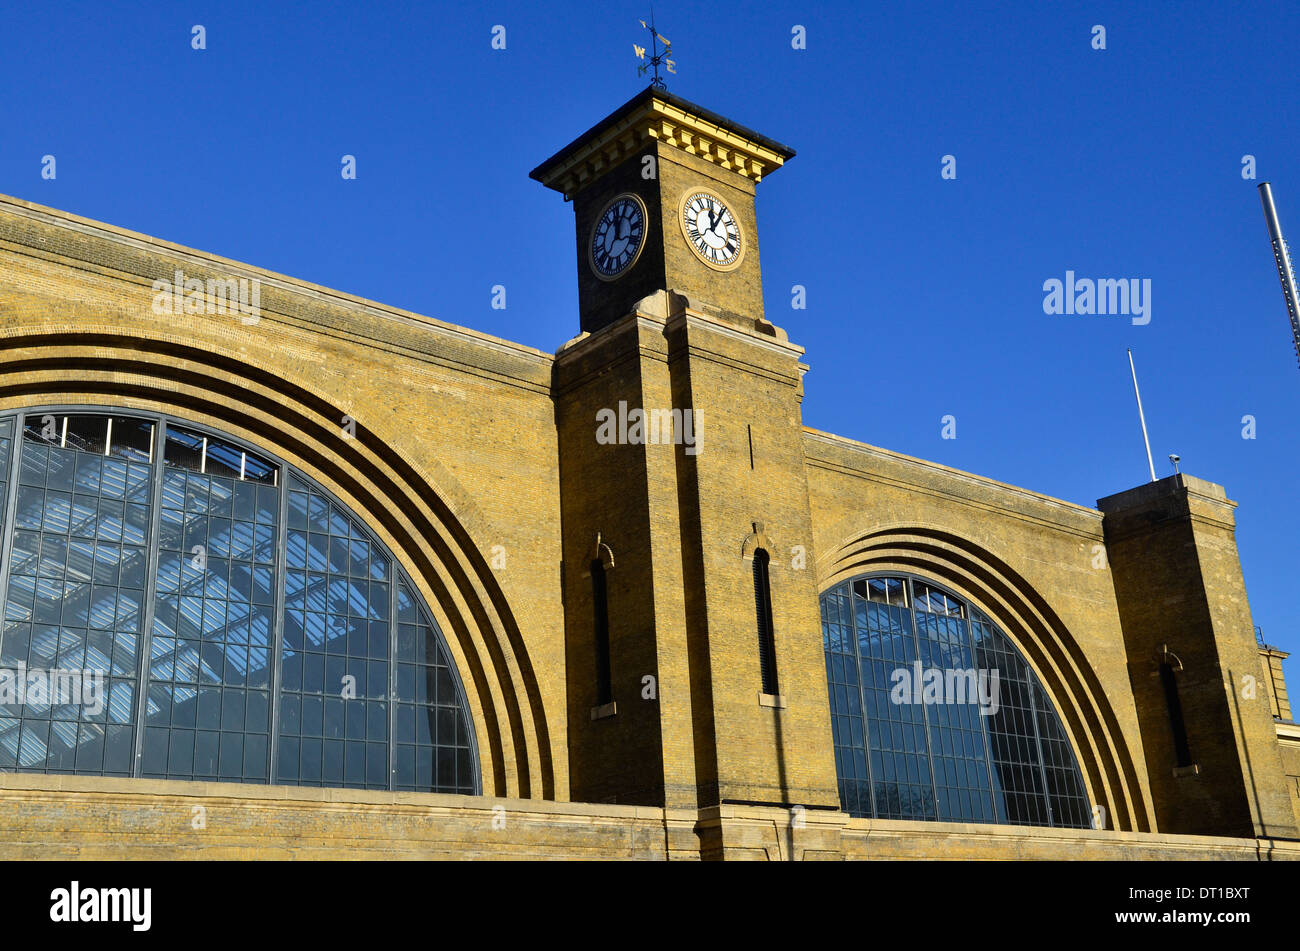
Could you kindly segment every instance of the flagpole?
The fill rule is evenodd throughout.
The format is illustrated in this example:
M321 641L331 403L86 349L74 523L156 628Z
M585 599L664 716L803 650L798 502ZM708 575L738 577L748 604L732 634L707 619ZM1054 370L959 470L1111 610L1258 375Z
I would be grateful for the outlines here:
M1128 349L1128 356L1141 425L1151 478L1152 482L1158 481L1156 476L1140 395L1131 349Z
M1282 234L1269 182L1262 182L1258 187L1269 233L1272 247L1293 335L1293 340L1298 358L1300 358L1300 292L1297 288L1296 278L1288 246Z

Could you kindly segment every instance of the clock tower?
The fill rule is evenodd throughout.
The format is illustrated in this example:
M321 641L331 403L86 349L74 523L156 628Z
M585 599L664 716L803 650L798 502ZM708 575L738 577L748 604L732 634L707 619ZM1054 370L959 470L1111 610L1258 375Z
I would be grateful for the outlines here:
M755 186L795 155L788 147L661 89L650 87L531 172L532 177L574 203L581 334L558 351L552 372L559 450L570 791L573 799L701 809L697 833L707 855L725 855L763 822L770 830L774 809L829 815L838 808L801 417L803 351L764 317ZM795 839L816 838L817 823L808 818ZM736 810L759 809L762 817L743 818Z
M650 87L532 171L530 176L574 202L581 330L592 333L627 313L635 302L657 290L668 289L705 300L721 312L752 321L763 317L758 239L754 203L756 185L795 155L794 150L666 91Z

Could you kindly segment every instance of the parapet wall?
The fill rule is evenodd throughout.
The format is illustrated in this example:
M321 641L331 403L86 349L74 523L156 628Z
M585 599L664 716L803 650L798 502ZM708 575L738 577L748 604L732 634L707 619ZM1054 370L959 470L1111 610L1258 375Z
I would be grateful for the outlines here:
M772 860L805 859L1055 859L1078 860L1153 859L1279 860L1300 858L1300 842L917 822L850 819L842 813L739 806L694 810L410 793L29 774L0 774L0 860L255 859L284 860L468 859L665 860L711 858Z

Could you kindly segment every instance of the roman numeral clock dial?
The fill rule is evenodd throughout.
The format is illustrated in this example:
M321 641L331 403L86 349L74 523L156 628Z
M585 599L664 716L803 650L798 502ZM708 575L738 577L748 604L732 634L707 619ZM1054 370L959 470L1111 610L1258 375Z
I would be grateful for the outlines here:
M589 264L598 278L608 281L618 278L635 264L644 246L647 220L646 206L640 197L629 192L614 198L606 204L595 220L589 245Z
M730 210L719 196L704 190L688 191L683 197L679 218L685 238L696 255L709 267L722 271L732 270L739 265L744 252L744 240L739 224Z

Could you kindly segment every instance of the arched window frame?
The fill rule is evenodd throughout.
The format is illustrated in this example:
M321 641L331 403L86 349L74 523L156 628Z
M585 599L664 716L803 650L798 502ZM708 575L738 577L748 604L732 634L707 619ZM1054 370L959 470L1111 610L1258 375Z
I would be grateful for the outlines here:
M388 709L388 789L395 789L397 734L395 729L397 646L397 591L403 582L438 638L455 691L457 708L465 722L474 796L482 794L482 774L477 734L463 681L441 627L420 590L392 550L371 529L364 516L312 476L269 449L206 424L172 414L136 408L95 404L50 404L0 410L0 421L10 420L11 430L0 524L0 612L7 603L15 516L22 461L23 431L28 418L46 415L128 417L153 422L151 465L158 468L151 481L150 524L146 539L148 566L137 647L131 777L141 776L141 738L145 725L143 714L150 680L150 651L157 600L160 510L159 497L167 465L165 460L167 424L237 447L278 467L274 487L279 508L275 542L275 588L270 680L267 689L271 698L267 780L222 780L277 785L276 739L280 736L281 667L284 647L285 584L288 525L287 514L291 477L302 481L357 523L373 548L384 553L393 574L389 586L389 694L385 699ZM25 772L51 772L48 767L19 769Z
M1191 753L1177 675L1185 670L1181 659L1164 644L1155 656L1156 669L1151 675L1160 681L1170 732L1170 737L1174 759L1172 773L1175 777L1198 774L1200 770Z
M602 719L615 714L617 710L613 692L612 659L608 594L608 574L616 565L611 547L602 541L601 533L597 533L594 545L588 555L588 569L586 573L591 582L594 664L595 703L592 709L592 719Z
M760 548L753 553L752 564L754 582L761 692L770 696L779 696L779 682L778 678L770 574L770 555L766 549Z
M753 521L752 530L741 545L742 562L750 574L750 581L753 587L757 642L756 654L759 686L758 697L760 705L778 708L784 707L785 702L779 693L779 667L777 656L772 588L771 555L777 548L765 532L762 521Z
M919 647L921 637L916 624L917 608L913 600L914 586L919 583L960 604L967 641L974 647L972 624L977 615L980 622L998 633L1015 652L1020 662L1033 678L1033 688L1029 692L1033 730L1032 741L1037 751L1037 766L1048 816L1048 823L1014 822L1010 824L1063 825L1080 828L1092 825L1092 819L1080 816L1075 823L1058 823L1052 815L1052 801L1039 719L1039 714L1051 714L1068 754L1073 775L1085 809L1091 801L1075 747L1042 677L1016 642L971 598L927 577L904 571L877 570L845 578L821 593L820 600L826 642L828 686L831 693L832 718L835 735L837 776L845 809L855 815L878 816L876 784L871 754L855 757L860 769L868 770L865 776L849 777L849 782L865 781L871 791L870 807L852 806L846 801L845 765L857 744L841 744L842 726L834 722L837 716L835 690L847 687L834 679L835 667L829 640L828 598L845 587L849 592L850 615L847 636L855 636L852 649L856 664L863 662L859 652L855 596L852 592L856 583L882 579L905 579L906 615L911 626L905 634ZM862 746L868 754L872 753L871 735L868 726L866 691L859 670L855 670L857 715L861 717ZM932 808L937 809L938 795L930 721L925 716L925 754L928 764ZM997 789L990 734L986 724L984 731L984 763L988 773L990 795ZM1047 709L1034 709L1034 690L1041 693ZM950 817L939 821L1000 821L983 819L956 819ZM907 816L906 818L936 819L932 816ZM999 805L993 801L994 813ZM923 703L920 708L928 714Z

